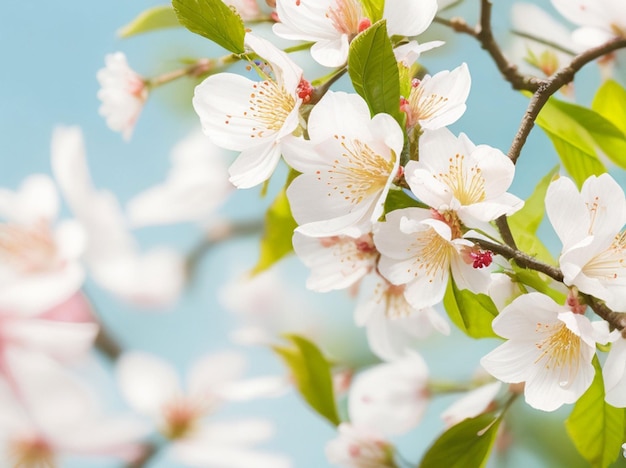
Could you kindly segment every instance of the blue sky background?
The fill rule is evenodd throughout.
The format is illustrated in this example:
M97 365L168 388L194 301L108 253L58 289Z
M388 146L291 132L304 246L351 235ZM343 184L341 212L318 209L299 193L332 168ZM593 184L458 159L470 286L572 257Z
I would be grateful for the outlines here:
M0 55L3 61L0 83L0 186L14 188L31 172L50 173L49 147L52 130L58 124L82 126L85 138L89 163L96 186L113 190L123 203L133 195L165 178L171 147L199 123L191 107L192 82L185 81L155 91L147 103L129 143L107 128L98 111L96 71L103 67L105 54L124 50L133 69L148 77L178 67L178 58L220 55L213 44L180 28L121 40L114 33L143 10L162 2L148 0L58 1L33 0L26 2L5 2L0 19ZM232 242L206 256L195 282L175 307L160 313L139 310L115 300L92 284L86 286L106 325L125 347L153 352L173 362L182 371L191 360L203 353L225 349L242 349L252 360L250 375L284 372L282 367L268 351L237 348L228 341L228 333L237 323L237 319L222 308L216 299L220 287L229 279L251 267L256 260L257 244L253 239ZM502 80L492 62L471 38L454 36L437 25L422 40L440 39L445 33L446 47L423 56L423 62L432 73L468 62L473 81L467 112L451 129L455 132L466 132L476 144L485 143L507 152L528 101ZM291 394L281 400L228 406L216 416L226 419L244 416L270 417L277 423L277 436L266 446L289 454L298 468L322 468L328 465L323 454L323 445L335 432ZM305 271L293 257L280 266L281 275L288 279L289 290L300 295L304 304L319 312L329 330L327 345L339 355L348 355L352 346L363 347L363 334L352 325L352 303L344 293L320 295L304 291ZM430 339L421 348L435 378L470 377L476 369L480 357L495 346L495 341L472 342L457 334L449 341ZM513 192L525 198L540 178L558 161L546 137L535 129L520 159ZM437 401L429 410L420 428L401 439L402 450L407 459L415 461L442 428L437 415L452 399L448 397ZM144 229L136 232L144 246L166 243L187 251L201 236L197 226L185 225L176 227ZM259 200L257 188L236 193L221 213L238 218L260 217L271 198ZM493 10L496 35L504 38L511 1L498 0ZM527 451L518 450L501 466L541 466ZM112 405L122 406L106 373L93 378L109 396ZM453 14L463 14L471 23L477 18L477 1L468 1ZM159 456L149 467L164 468L176 466ZM547 416L541 427L559 427L559 417ZM581 77L591 83L597 82L597 71L586 70ZM541 433L538 424L529 420L526 435ZM107 462L79 462L72 466L116 466ZM578 92L582 103L588 103L592 94L581 87ZM520 425L530 417L518 407ZM282 181L274 179L270 191L276 192ZM562 466L573 466L569 460Z

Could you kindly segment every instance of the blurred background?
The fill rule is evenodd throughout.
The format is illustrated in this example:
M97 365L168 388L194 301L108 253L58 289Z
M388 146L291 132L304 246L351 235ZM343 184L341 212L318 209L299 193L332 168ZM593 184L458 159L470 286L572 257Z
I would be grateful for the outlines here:
M169 167L171 149L200 125L190 103L195 81L185 78L156 90L150 95L129 142L108 128L98 111L96 74L108 53L124 51L132 68L147 78L182 67L180 59L221 56L223 52L206 40L179 27L120 40L115 32L148 7L163 4L155 0L87 2L80 0L5 2L0 19L0 55L3 61L0 83L0 187L14 189L31 173L50 173L50 138L57 125L79 125L83 130L91 174L96 187L113 191L123 205L135 195L165 179ZM222 242L203 253L193 276L177 303L156 309L141 307L114 297L89 280L84 288L104 326L123 349L152 352L174 364L181 374L202 354L228 349L245 353L249 360L248 376L285 374L285 368L268 349L235 344L231 338L236 330L250 325L250 314L232 311L240 293L235 284L257 263L259 233ZM287 315L282 331L310 331L325 351L337 361L356 366L377 361L367 350L363 330L353 325L354 300L345 292L318 294L307 291L304 286L308 271L292 256L267 273L255 306ZM423 55L422 62L432 74L468 62L473 81L465 115L450 128L456 133L465 131L476 144L485 143L507 152L528 101L501 79L492 61L470 37L455 35L441 25L433 25L419 41L444 39L447 45ZM276 435L263 447L289 456L297 468L320 468L328 466L323 449L336 431L307 407L293 391L282 398L225 405L214 418L228 420L243 416L269 418L276 424ZM491 458L492 466L582 466L561 425L569 408L552 415L528 411L522 401L517 401L511 421L512 449ZM494 340L473 341L454 331L450 337L433 337L417 344L434 378L467 380L477 371L479 358L497 345ZM559 162L548 139L536 128L520 157L512 192L525 198L541 177ZM283 184L286 171L282 170L273 177L267 197L261 197L259 188L234 191L212 220L261 220L270 201ZM188 254L204 242L206 223L184 223L171 226L142 228L134 231L143 248L166 244ZM438 414L458 396L435 397L420 427L398 440L403 457L415 463L444 427ZM125 409L106 358L97 356L98 370L84 371L106 400L106 407ZM596 66L588 66L576 81L577 102L588 105L600 80ZM507 45L512 0L498 0L494 6L494 27L497 38ZM478 19L478 1L468 0L441 16L464 16L471 25ZM65 461L63 466L82 467L119 466L109 460L78 459ZM310 65L305 52L297 57L310 81L325 72ZM147 465L153 468L178 467L160 453ZM559 249L549 228L541 229L546 243L555 251ZM335 89L349 89L349 81L343 80ZM536 2L554 13L548 2Z

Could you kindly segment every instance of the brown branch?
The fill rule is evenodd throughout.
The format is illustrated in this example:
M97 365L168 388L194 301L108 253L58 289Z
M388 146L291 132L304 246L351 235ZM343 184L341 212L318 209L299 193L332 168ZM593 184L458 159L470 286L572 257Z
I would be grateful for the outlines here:
M508 260L514 260L519 265L525 268L534 270L545 274L558 282L563 282L563 274L560 269L547 264L538 260L534 257L511 247L482 239L472 238L467 239L475 243L483 249L491 251L502 256Z
M596 314L608 322L615 329L622 330L622 336L626 337L626 313L615 312L604 304L604 303L598 300L594 297L586 294L580 293L584 300Z
M505 244L511 248L517 250L517 246L512 233L509 226L507 216L503 215L496 219L496 225Z
M563 67L556 72L541 85L535 92L522 119L519 129L515 136L508 154L509 157L515 164L540 112L551 96L557 92L561 87L573 81L575 74L585 65L596 59L616 50L626 47L626 39L622 38L616 38L600 46L588 50L580 54L573 58L569 65Z

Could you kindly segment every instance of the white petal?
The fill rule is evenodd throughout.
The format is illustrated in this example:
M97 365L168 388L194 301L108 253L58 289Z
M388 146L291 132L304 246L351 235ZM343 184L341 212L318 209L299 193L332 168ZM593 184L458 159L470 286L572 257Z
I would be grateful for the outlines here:
M392 2L385 2L383 16L387 21L388 35L417 36L426 30L430 25L437 11L437 0L421 0L417 2L413 0L396 0Z
M238 379L244 372L246 365L245 357L238 352L223 352L210 354L196 361L189 371L188 378L188 389L191 395L198 396L211 396L217 394L222 386L229 383L234 380Z

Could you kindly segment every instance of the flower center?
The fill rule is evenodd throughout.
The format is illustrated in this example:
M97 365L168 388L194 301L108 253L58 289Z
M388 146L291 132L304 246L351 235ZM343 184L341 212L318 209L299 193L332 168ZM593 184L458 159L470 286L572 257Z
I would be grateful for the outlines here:
M295 98L286 91L284 87L278 85L275 81L270 80L266 80L253 85L254 90L249 97L251 116L248 111L244 111L244 117L249 117L263 124L263 127L254 127L252 130L251 138L264 138L266 129L275 132L281 129L290 113L292 112L296 104ZM226 120L227 125L230 120Z
M454 157L449 158L448 173L440 173L435 177L449 187L452 191L454 197L459 201L461 205L465 206L480 202L485 199L485 182L480 169L476 164L468 167L465 163L465 156L457 153Z
M30 437L28 438L21 438L13 441L9 446L9 457L13 463L12 466L23 468L52 468L56 467L53 450L45 440L39 437Z
M461 222L456 212L451 210L438 211L431 207L430 212L433 218L443 222L449 226L451 230L451 239L461 238L463 234L462 231Z
M190 400L186 398L180 397L172 400L165 404L162 410L165 423L165 427L163 432L166 437L172 440L180 439L186 436L196 428L198 420L211 409L211 403L202 404Z
M336 7L330 7L325 16L330 19L334 28L339 32L347 35L351 38L360 32L361 23L364 19L363 17L361 3L357 0L336 0Z
M409 270L416 278L423 272L429 279L430 284L437 276L442 280L449 267L454 248L452 244L438 234L431 226L426 229L415 233L415 239L411 246L411 250L415 250L417 253L412 266Z
M406 107L407 117L407 127L412 127L416 125L419 120L425 120L433 117L447 105L448 97L433 93L426 93L424 88L418 80L413 80L411 89L408 100L408 106Z
M617 280L618 278L626 276L626 231L618 234L614 239L610 247L593 258L583 267L583 271L586 276L608 280Z
M12 264L17 270L23 273L30 273L51 270L58 266L57 249L55 244L48 224L43 221L27 228L23 226L8 224L4 224L0 225L0 259Z
M536 328L536 332L541 334L545 338L534 344L541 353L535 361L536 364L541 362L547 370L559 370L559 385L566 387L574 382L579 367L581 338L567 328L564 323L560 322L554 324L547 324L537 323Z
M332 168L328 170L328 178L326 183L331 189L327 196L331 196L331 192L339 193L345 200L352 204L358 204L366 197L381 191L386 185L394 166L395 154L392 153L392 158L386 159L372 150L368 145L356 139L351 141L347 140L345 136L334 135L334 139L340 143L342 150L340 159L334 160ZM322 171L317 171L318 180L322 180Z
M413 313L414 309L407 301L404 295L406 285L397 285L387 284L387 287L383 290L381 294L384 298L386 306L385 313L386 317L393 319L408 317Z

